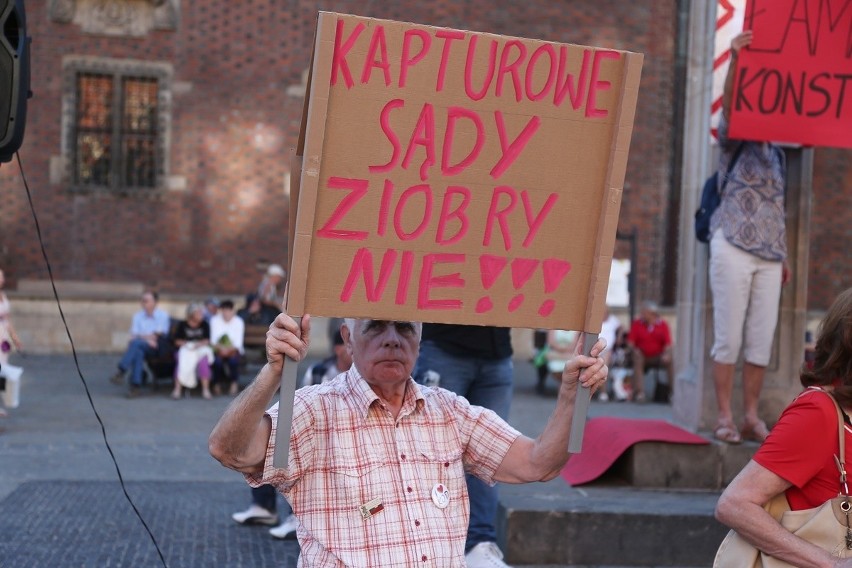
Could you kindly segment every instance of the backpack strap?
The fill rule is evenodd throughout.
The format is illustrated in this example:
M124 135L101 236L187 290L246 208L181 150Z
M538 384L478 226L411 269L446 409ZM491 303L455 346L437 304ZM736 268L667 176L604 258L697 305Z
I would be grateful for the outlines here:
M786 207L787 185L786 157L786 156L782 148L776 145L773 145L773 148L779 160L783 181L784 189L785 209Z
M728 166L724 176L722 177L721 184L719 190L720 197L723 193L728 180L728 177L735 166L740 156L745 145L745 142L740 142L734 152L728 164Z
M773 144L773 148L777 156L778 156L782 171L786 174L786 156L784 152L781 147Z

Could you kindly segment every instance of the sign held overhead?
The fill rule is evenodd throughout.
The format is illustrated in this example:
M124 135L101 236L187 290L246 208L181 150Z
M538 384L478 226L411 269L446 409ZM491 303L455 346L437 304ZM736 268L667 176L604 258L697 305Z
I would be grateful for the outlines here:
M729 134L733 138L787 142L816 146L852 147L852 34L852 0L749 0L746 5L744 28L754 30L753 43L741 52L737 70Z
M287 305L288 313L520 327L548 327L598 332L602 318L642 62L640 54L322 12L319 18L302 130L293 167L295 216L291 215L291 276Z

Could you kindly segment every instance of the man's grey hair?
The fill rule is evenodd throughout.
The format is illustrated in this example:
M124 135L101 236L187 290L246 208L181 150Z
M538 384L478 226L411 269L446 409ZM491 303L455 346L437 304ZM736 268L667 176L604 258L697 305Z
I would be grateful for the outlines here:
M647 300L642 303L642 309L659 314L660 312L659 306L655 301Z
M344 318L343 322L349 330L350 334L354 333L356 325L358 319L354 318ZM422 337L422 322L410 322L413 323L417 332L418 338ZM369 319L367 318L361 318L364 319Z

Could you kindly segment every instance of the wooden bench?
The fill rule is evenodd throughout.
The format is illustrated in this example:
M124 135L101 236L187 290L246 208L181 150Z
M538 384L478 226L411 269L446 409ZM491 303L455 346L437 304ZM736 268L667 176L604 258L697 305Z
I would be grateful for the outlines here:
M170 329L168 337L162 339L162 344L158 352L145 358L143 365L144 380L150 384L152 391L156 391L162 382L171 387L174 385L174 378L177 362L176 355L177 349L174 343L174 336L177 325L181 320L172 319L170 323ZM259 367L266 363L266 352L265 348L266 336L269 326L261 324L256 325L246 324L245 328L244 343L245 354L242 358L241 364L244 369L250 365Z
M259 365L263 365L266 361L266 351L265 346L266 340L266 336L269 326L260 324L246 324L244 338L244 352L243 362L246 364L250 363Z
M180 320L171 317L168 336L160 338L158 351L152 355L146 356L143 365L144 378L150 382L152 391L156 391L160 383L164 382L173 387L175 373L177 362L176 355L177 349L174 343L174 336Z

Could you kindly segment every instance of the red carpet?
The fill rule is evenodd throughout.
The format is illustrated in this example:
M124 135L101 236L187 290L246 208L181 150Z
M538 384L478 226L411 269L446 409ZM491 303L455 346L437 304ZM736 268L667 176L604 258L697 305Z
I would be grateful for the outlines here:
M630 419L610 417L596 417L588 420L585 427L582 451L578 454L572 456L561 473L562 477L571 485L579 485L593 481L602 474L632 445L641 442L662 442L688 444L709 444L708 440L663 420Z

